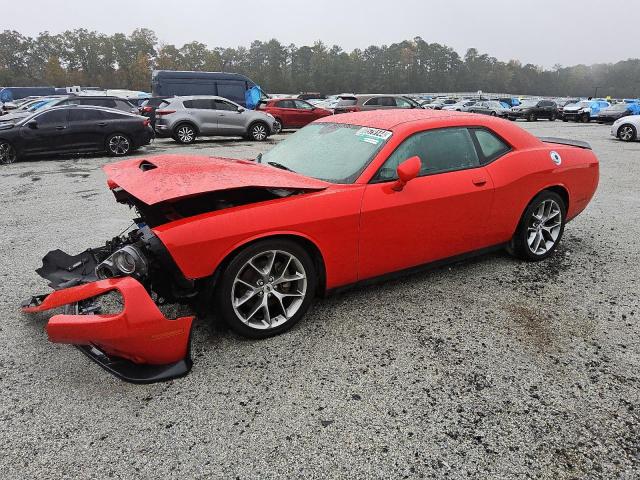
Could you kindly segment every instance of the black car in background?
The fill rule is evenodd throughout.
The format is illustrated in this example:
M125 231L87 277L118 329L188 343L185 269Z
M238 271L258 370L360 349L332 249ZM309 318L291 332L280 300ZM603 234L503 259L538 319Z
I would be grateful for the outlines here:
M511 109L508 114L509 120L525 119L528 121L536 121L541 118L545 118L551 121L555 121L558 117L558 112L556 103L550 100L537 100L525 100L519 105Z
M15 122L5 122L0 125L0 163L5 164L12 163L25 157L69 153L104 151L113 156L123 156L149 143L153 135L149 120L141 116L112 109L88 106L62 106L47 109Z
M625 103L617 103L605 108L600 110L596 119L598 123L605 123L610 124L621 118L633 114L629 108L629 104Z

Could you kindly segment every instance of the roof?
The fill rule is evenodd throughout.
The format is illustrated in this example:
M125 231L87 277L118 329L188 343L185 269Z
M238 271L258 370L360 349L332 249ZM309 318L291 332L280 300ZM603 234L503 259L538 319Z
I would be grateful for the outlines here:
M390 109L386 110L382 109L359 112L347 113L325 117L316 121L321 122L341 123L359 125L383 129L391 129L402 123L433 120L434 122L449 117L471 116L470 114L452 111L442 111L422 109L417 108L415 109Z

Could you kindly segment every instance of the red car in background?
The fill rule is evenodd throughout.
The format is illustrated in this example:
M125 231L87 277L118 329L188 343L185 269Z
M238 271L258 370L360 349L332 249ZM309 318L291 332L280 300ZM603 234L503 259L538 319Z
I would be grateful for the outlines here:
M294 98L277 98L260 102L257 109L270 114L276 118L280 125L281 129L291 129L300 128L316 120L333 114L333 112L324 108L315 107L306 101Z
M193 317L216 315L237 333L250 338L264 338L287 331L304 316L315 296L370 279L501 247L523 260L541 261L553 253L561 239L566 224L586 208L598 186L599 164L588 143L554 138L537 138L511 122L489 116L455 112L417 109L347 113L321 119L288 137L254 161L175 155L131 159L106 165L107 182L117 201L133 207L137 211L136 229L74 256L55 250L46 255L38 272L56 291L29 299L22 307L29 313L70 305L64 314L51 317L46 328L52 342L75 344L100 365L126 380L140 382L163 380L185 374L191 366L189 341ZM113 291L121 295L123 307L101 311L100 298ZM172 304L187 308L186 315L166 312Z

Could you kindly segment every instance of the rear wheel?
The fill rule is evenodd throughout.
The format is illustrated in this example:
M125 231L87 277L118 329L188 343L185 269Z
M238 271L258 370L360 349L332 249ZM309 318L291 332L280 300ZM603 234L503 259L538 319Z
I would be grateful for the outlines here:
M240 335L250 338L265 338L284 332L297 323L310 307L317 287L317 272L310 256L298 243L285 239L272 239L258 242L235 254L222 273L221 279L213 295L213 311L220 314L227 325Z
M273 131L274 134L277 134L281 132L283 128L283 124L281 120L278 117L277 119L276 117L274 126Z
M553 253L562 238L566 219L566 206L562 198L554 192L548 191L543 191L535 197L524 212L517 230L512 239L510 246L511 253L525 260L534 261L543 260Z
M0 144L0 164L11 164L17 162L17 154L13 146L9 142L2 141Z
M179 143L186 144L190 144L194 142L197 136L195 128L189 124L180 124L175 128L173 137L175 141Z
M269 131L268 127L265 123L261 122L256 122L250 126L248 133L249 139L256 141L264 141L269 135Z
M106 141L106 148L109 155L114 156L124 156L130 153L132 149L132 143L128 136L118 133L116 133L109 136Z
M637 139L637 131L635 127L630 124L624 124L620 127L619 127L617 135L620 140L627 142L633 141Z

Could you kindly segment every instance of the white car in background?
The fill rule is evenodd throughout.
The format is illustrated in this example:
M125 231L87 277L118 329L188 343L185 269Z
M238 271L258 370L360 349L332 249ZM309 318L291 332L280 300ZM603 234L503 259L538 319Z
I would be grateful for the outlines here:
M614 122L611 128L611 135L623 141L629 142L639 140L640 138L638 134L640 131L640 115L632 115L630 116L626 116L619 119Z

